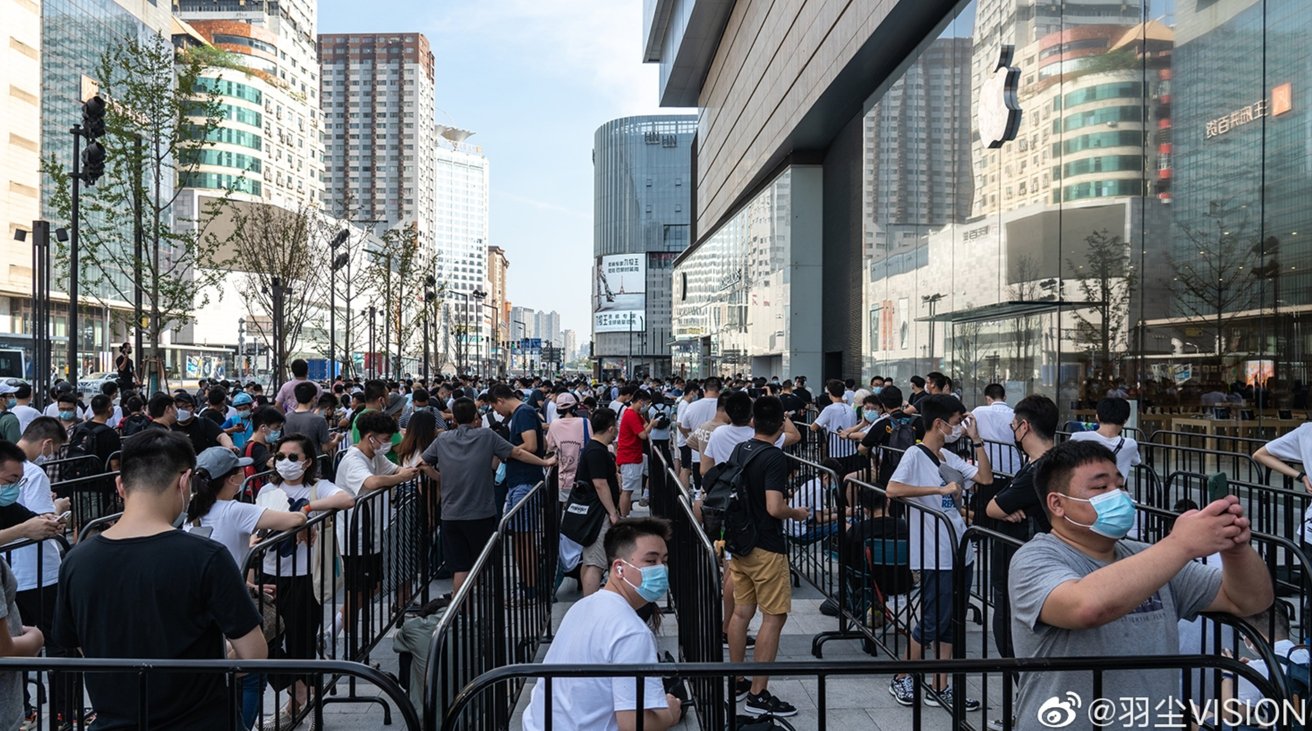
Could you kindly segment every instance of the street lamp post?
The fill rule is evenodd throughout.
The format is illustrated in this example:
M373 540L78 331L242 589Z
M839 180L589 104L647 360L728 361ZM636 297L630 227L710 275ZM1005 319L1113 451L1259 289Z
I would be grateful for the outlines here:
M484 361L482 357L482 318L481 311L484 299L487 297L488 293L480 288L476 288L471 294L473 298L477 300L479 304L477 320L477 324L478 338L475 351L476 369L480 377L485 376L484 369Z
M483 307L491 310L492 314L492 337L490 341L489 350L487 360L491 376L498 376L501 370L499 360L502 346L499 336L499 324L497 307L493 304L484 302Z
M437 296L433 289L436 285L436 278L430 274L425 280L426 289L423 294L424 307L423 312L423 356L424 360L422 372L425 383L430 386L430 342L429 338L430 320L430 309Z
M342 228L329 243L333 258L330 265L330 321L329 325L330 333L329 370L328 377L330 383L336 376L337 369L336 328L335 318L336 314L335 300L337 271L349 260L349 252L344 252L340 255L336 254L338 248L347 242L349 235L349 229Z
M514 320L512 325L518 325L521 329L521 337L526 338L527 329L526 324L522 321L518 320ZM522 346L522 340L521 343Z
M934 352L935 321L934 319L938 302L945 298L944 293L936 293L922 296L922 302L928 305L929 311L929 330L928 357L931 367L933 366Z
M376 307L372 305L369 308L370 325L369 336L369 352L368 356L369 366L367 370L371 378L376 377L377 368L375 346L376 312Z

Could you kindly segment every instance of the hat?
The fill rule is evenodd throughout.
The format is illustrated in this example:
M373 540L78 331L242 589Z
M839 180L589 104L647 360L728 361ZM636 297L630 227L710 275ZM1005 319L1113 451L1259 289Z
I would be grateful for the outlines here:
M244 392L240 392L234 397L232 402L234 407L249 405L253 403L253 398L248 394Z
M0 395L6 395L16 393L18 389L16 386L11 385L7 383L0 382Z
M565 410L577 408L578 404L578 399L572 394L567 392L559 395L555 402L558 410Z
M175 402L184 402L193 406L195 405L195 399L190 393L180 392L175 394L173 398Z
M222 447L210 447L197 455L196 466L198 470L203 469L212 477L218 477L223 476L240 467L246 467L253 464L253 460L249 458L239 458L229 449Z
M404 405L404 397L399 394L391 394L388 398L387 404L382 411L389 416L395 417L400 414Z

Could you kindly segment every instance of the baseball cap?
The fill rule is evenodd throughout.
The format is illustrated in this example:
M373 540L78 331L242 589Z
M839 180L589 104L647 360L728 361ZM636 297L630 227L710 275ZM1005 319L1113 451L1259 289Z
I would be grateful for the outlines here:
M252 465L254 460L247 458L239 458L229 449L222 447L210 447L197 455L196 466L198 470L203 469L212 477L218 477L226 475L235 469Z
M191 394L184 392L175 393L174 398L173 396L175 402L184 402L193 406L195 405L195 399Z
M385 407L383 410L387 415L395 417L401 412L404 405L404 397L399 394L391 394Z
M16 393L18 389L16 386L6 383L0 382L0 395L6 395Z
M575 408L578 406L578 399L572 394L567 392L558 395L555 402L558 410L563 410Z

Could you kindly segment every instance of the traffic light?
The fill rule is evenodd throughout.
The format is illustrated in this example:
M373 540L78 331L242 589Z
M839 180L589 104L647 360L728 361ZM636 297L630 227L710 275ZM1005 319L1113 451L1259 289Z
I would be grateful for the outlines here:
M105 148L98 142L93 140L89 142L82 152L82 179L90 186L94 186L96 182L104 173L106 153Z
M83 119L82 123L83 135L89 140L94 140L104 136L106 130L105 125L105 119L106 105L102 97L96 95L82 103Z

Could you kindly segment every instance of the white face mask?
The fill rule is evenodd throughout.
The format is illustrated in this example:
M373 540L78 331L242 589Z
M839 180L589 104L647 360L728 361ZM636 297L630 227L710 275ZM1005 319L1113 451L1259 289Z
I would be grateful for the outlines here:
M950 427L950 432L945 437L945 443L956 443L964 432L964 425L958 424Z
M275 463L275 469L281 478L285 480L294 482L300 479L305 472L307 463L302 459L294 462L290 460L277 460Z
M391 452L393 446L390 438L383 441L383 443L375 445L375 453L378 454L385 455Z

